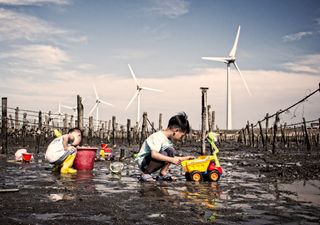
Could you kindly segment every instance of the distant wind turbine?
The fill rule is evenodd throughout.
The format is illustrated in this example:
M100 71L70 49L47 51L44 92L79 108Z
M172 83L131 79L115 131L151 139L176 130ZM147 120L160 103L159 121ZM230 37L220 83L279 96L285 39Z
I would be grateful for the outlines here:
M125 109L126 111L135 99L136 97L137 99L137 123L139 123L140 117L140 95L142 90L146 90L158 92L164 92L161 90L155 89L147 87L144 87L140 85L129 63L128 66L130 70L132 76L136 84L136 87L137 89L135 93L126 107Z
M97 92L95 85L93 83L93 88L95 93L96 101L93 107L90 111L88 115L89 117L92 114L95 109L96 109L96 117L97 129L99 125L99 120L98 122L99 116L99 107L100 103L111 106L115 106L113 104L106 102L100 99Z
M239 25L235 41L231 50L228 57L202 57L202 59L226 63L227 65L227 110L226 129L231 131L232 127L232 116L231 111L232 113L231 106L231 95L230 76L229 78L230 70L230 64L233 64L238 72L242 80L249 95L251 96L251 93L245 80L238 66L235 61L236 61L236 54L239 37L240 33L240 29L241 27Z
M58 111L53 114L56 114L52 117L57 117L58 119L58 127L60 127L61 122L61 118L62 114L61 111L61 102L59 101L58 107Z

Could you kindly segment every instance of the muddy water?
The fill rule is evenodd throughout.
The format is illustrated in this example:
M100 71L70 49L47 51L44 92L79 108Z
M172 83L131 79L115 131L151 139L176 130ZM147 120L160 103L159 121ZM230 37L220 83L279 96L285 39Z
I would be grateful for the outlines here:
M225 172L218 183L204 182L198 183L186 181L181 167L173 166L171 172L178 175L178 182L168 182L141 183L137 181L139 173L131 158L125 161L123 170L117 174L110 172L110 161L97 161L93 171L63 176L51 173L49 165L43 161L43 156L36 156L34 161L30 163L16 163L9 160L9 165L1 169L1 188L18 188L19 192L0 193L1 224L56 224L60 223L69 224L211 224L320 224L320 180L297 180L289 183L274 179L269 179L259 172L256 166L250 167L245 162L239 163L243 156L230 153L220 157L221 164Z

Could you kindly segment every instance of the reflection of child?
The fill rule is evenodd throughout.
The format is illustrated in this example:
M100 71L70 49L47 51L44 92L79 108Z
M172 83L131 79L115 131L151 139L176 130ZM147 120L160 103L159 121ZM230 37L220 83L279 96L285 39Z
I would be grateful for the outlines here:
M80 145L81 139L81 132L79 128L73 128L68 131L68 134L63 135L54 139L49 145L46 152L45 157L49 162L50 163L55 165L54 169L56 169L61 166L60 172L64 174L67 173L74 173L78 172L75 169L71 168L76 155L76 146Z
M190 126L185 113L181 113L174 116L169 120L168 126L165 130L159 131L153 134L146 139L143 144L135 160L143 174L141 176L140 181L151 181L154 179L150 174L160 169L160 174L157 178L157 180L175 180L176 178L172 177L168 172L169 167L171 163L179 165L181 161L186 160L193 158L193 156L177 157L175 155L175 150L172 141L177 141L182 139L185 134L190 132Z

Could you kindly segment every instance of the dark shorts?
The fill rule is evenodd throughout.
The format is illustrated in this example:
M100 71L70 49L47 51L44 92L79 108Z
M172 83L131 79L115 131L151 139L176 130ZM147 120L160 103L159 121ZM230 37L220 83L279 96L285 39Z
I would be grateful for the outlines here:
M153 159L152 160L151 153L149 155L145 156L141 164L141 168L142 172L150 174L160 169L164 166L166 162ZM173 157L175 156L175 149L171 147L168 148L159 152L161 154L166 156Z

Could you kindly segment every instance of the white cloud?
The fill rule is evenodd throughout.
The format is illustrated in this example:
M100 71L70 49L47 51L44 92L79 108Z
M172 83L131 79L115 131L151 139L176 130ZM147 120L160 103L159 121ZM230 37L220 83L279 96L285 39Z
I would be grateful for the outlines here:
M61 36L66 34L67 32L61 29L55 27L35 17L20 13L15 12L13 11L0 8L0 41L9 40L24 39L32 41L38 39L47 38L53 35L57 35Z
M300 57L295 61L294 62L290 62L283 64L284 68L290 71L300 73L304 73L319 74L320 72L320 63L319 65L320 58L320 54L310 54L312 55L307 55Z
M50 4L61 5L65 5L70 4L70 0L0 0L0 4L9 5L39 5Z
M67 54L62 50L56 47L45 45L24 45L26 46L21 46L17 48L17 49L10 52L1 53L0 55L0 59L5 59L10 58L22 60L27 62L38 66L55 65L60 64L69 60L69 58Z
M188 13L189 11L189 2L188 2L184 0L163 0L159 1L153 1L153 6L147 10L151 13L154 14L161 16L164 16L170 18L175 18L183 15Z
M300 32L284 36L283 39L284 42L289 42L298 41L302 39L303 38L313 35L314 33L310 31L305 31L307 32Z

